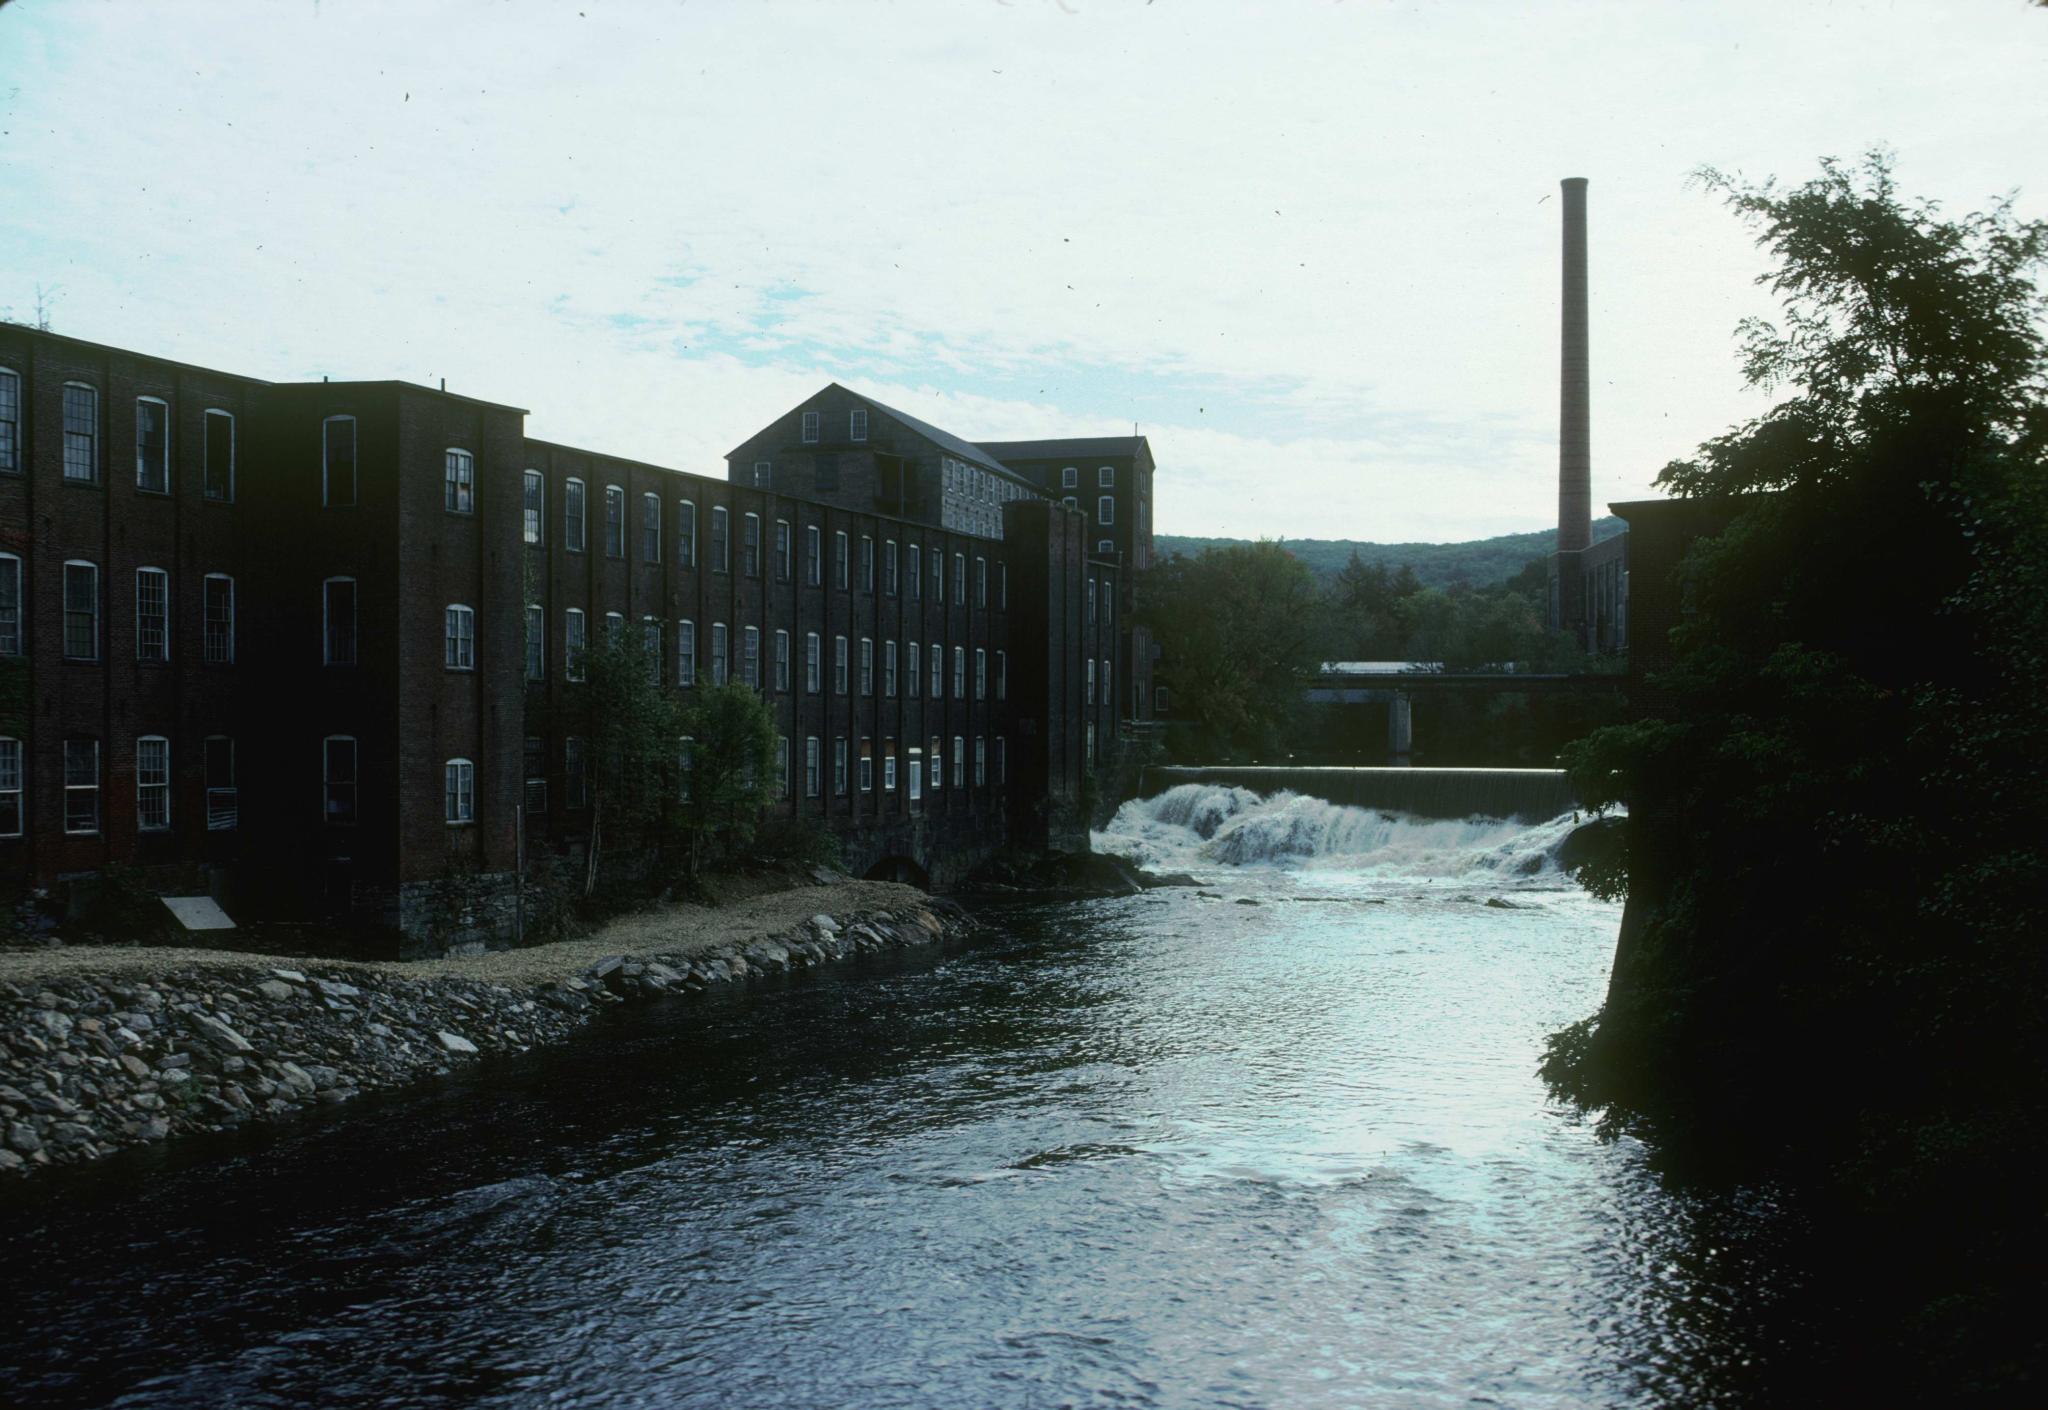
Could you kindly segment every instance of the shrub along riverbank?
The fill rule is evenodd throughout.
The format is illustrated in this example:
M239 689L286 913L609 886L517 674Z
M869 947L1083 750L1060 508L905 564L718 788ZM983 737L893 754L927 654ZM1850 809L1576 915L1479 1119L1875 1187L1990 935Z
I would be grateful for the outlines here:
M926 945L969 932L972 924L957 906L904 885L844 882L778 892L724 907L677 905L631 916L583 939L471 957L407 963L312 960L199 949L75 947L0 955L0 1174L53 1170L187 1134L288 1119L308 1109L439 1075L488 1054L525 1051L563 1038L607 1006L802 969L861 954Z

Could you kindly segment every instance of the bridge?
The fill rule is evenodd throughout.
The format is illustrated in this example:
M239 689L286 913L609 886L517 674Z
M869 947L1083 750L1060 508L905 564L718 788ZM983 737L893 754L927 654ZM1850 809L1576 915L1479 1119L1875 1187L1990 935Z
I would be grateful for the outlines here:
M1408 766L1412 752L1413 702L1416 695L1448 692L1620 694L1628 681L1625 675L1597 673L1542 673L1507 670L1448 671L1431 662L1334 662L1325 664L1304 690L1303 699L1311 704L1388 704L1388 755L1396 766Z

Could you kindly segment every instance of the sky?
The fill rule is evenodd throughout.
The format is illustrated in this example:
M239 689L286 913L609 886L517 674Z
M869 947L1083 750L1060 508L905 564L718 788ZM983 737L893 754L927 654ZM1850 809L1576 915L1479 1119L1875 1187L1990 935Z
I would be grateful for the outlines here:
M1700 166L1794 182L1881 143L1895 152L1901 188L1964 212L2017 189L2020 215L2048 217L2048 11L2014 0L1895 3L1372 3L1008 0L789 3L692 0L270 0L0 0L0 315L33 320L39 286L56 332L274 380L403 378L529 409L529 435L721 476L725 451L831 379L972 439L1145 433L1158 463L1156 529L1174 534L1449 541L1555 525L1560 177L1588 177L1595 503L1646 496L1660 467L1768 403L1740 384L1731 331L1742 316L1771 312L1750 234L1690 176Z

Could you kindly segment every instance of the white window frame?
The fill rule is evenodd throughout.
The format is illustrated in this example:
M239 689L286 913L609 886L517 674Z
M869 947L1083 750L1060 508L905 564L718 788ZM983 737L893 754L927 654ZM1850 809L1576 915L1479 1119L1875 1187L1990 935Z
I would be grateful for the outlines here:
M822 646L820 634L816 632L807 632L806 637L806 694L819 694L822 681Z
M102 605L100 565L89 560L74 560L64 561L61 585L62 600L63 660L84 662L102 660ZM91 569L92 601L90 609L91 654L75 654L72 649L71 616L79 610L71 606L70 585L71 571L73 567Z
M931 642L929 656L930 664L930 698L934 701L944 701L944 680L945 658L943 645L938 642Z
M565 613L564 650L564 680L581 684L587 679L586 658L589 646L587 613L581 608L567 608Z
M448 826L471 826L475 824L475 765L470 759L457 757L447 760L444 766L444 815Z
M453 603L444 608L444 670L472 673L476 667L476 614L474 609L465 604Z
M459 447L447 447L444 451L444 512L466 515L474 515L476 490L475 459L473 453Z
M893 538L885 541L884 550L883 575L885 595L892 597L899 596L900 579L899 542Z
M172 427L170 406L167 400L158 396L143 395L135 397L136 415L135 450L136 454L136 489L142 493L168 495L172 492ZM156 406L161 413L163 425L162 452L162 484L154 486L145 483L144 476L142 425L142 409L145 405Z
M98 737L68 736L61 741L60 756L64 793L63 830L66 835L95 836L101 832L101 790L103 779L103 762ZM74 783L71 770L71 752L74 745L89 745L92 751L92 782L88 784ZM74 826L72 806L73 794L91 794L92 817L90 826Z
M100 484L99 389L94 384L76 380L64 382L60 404L60 423L62 458L62 478L69 483ZM83 431L73 430L71 422L71 392L75 390L89 394L89 427ZM73 468L77 461L73 454L75 437L84 437L83 458L85 474L73 474Z
M0 736L0 837L11 838L23 836L25 829L25 758L23 740L10 736Z
M710 516L711 561L709 567L715 573L730 573L730 538L729 511L726 506L712 506Z
M791 672L791 633L785 629L776 629L774 635L773 688L778 692L788 692L790 688Z
M144 735L136 739L135 767L137 832L168 832L172 825L172 771L169 739L161 735ZM145 773L145 756L152 751L148 746L161 746L159 769L153 768ZM151 821L149 806L153 801L160 810L160 819Z
M168 664L171 656L171 621L172 609L169 571L149 564L137 567L135 574L135 647L137 663ZM161 590L159 608L154 618L156 638L154 655L149 650L150 643L146 634L151 623L144 611L145 580L153 577Z
M725 686L730 680L729 630L727 623L714 621L711 625L710 643L711 663L711 682L714 687Z
M11 605L0 609L0 658L25 654L26 643L23 628L23 579L21 558L14 553L0 552L0 604L11 601Z
M778 581L789 582L793 577L793 532L791 521L785 518L776 518L775 525L774 553L776 561Z
M546 680L547 670L547 635L545 629L546 608L542 603L530 603L526 605L523 638L523 674L528 683Z
M587 482L581 478L572 476L564 479L564 551L581 554L587 551Z
M1116 468L1107 464L1098 467L1098 489L1114 489L1116 485Z
M758 692L761 688L761 637L759 628L753 625L744 625L742 629L742 679L749 687Z
M921 668L920 643L915 640L911 640L906 643L905 674L905 696L914 699L921 697Z
M745 576L759 578L762 574L762 516L756 512L746 510L743 514L742 533L742 571Z
M853 408L849 414L849 440L854 443L864 443L868 440L869 414L866 408Z
M691 568L697 565L697 514L695 502L690 499L680 499L678 503L679 512L678 533L678 567Z
M859 694L864 697L873 696L875 688L875 669L874 640L870 637L862 636L860 640L860 687Z
M353 414L334 414L323 418L321 425L321 479L323 508L356 507L360 499L360 429ZM330 427L337 423L347 423L350 428L350 442L348 499L338 499L335 494L334 475L335 467L331 458L332 448Z
M849 647L848 638L843 635L835 635L834 682L834 694L844 696L848 694L849 678Z
M893 638L883 643L883 696L894 699L898 693L898 644Z
M965 748L965 737L957 734L952 737L952 773L951 786L956 789L964 788Z
M820 413L816 411L804 411L801 415L800 435L802 444L818 444L820 436Z
M539 547L545 544L545 526L547 502L545 472L529 467L522 473L522 542L528 546Z
M691 619L681 619L678 623L677 648L677 685L681 688L693 688L697 683L697 646L695 622Z
M1113 526L1115 522L1115 499L1113 495L1098 496L1098 524L1105 527Z
M359 820L360 752L357 737L345 735L330 735L322 739L322 822L331 826L355 826ZM348 747L349 778L337 781L332 775L332 745L345 743ZM338 817L333 806L337 788L347 788L348 809L346 817Z
M616 484L606 484L604 488L604 524L605 540L604 557L622 561L626 558L627 527L627 496L624 487Z
M233 666L236 662L236 581L228 574L207 574L199 583L199 660L210 666ZM215 639L208 584L224 581L227 586L227 615L220 650L215 650Z
M822 761L820 737L815 735L806 736L805 747L805 798L820 798L822 784Z
M806 582L810 587L823 585L822 529L816 524L806 524L806 541L807 563Z
M642 495L643 514L642 533L642 553L643 563L658 564L662 561L662 545L661 500L657 493L647 492Z
M1078 489L1078 466L1067 466L1062 468L1061 475L1061 489Z
M957 644L953 649L953 699L963 701L966 697L966 648Z
M22 472L21 456L20 409L22 380L20 374L10 366L0 365L0 473L17 474Z
M863 794L872 793L874 789L874 758L873 741L871 736L862 736L856 760L858 791Z

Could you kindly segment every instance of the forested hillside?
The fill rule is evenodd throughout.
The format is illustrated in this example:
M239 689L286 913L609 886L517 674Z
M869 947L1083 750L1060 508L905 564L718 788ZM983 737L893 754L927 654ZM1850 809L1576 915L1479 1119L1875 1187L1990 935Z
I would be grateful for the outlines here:
M1423 587L1446 588L1460 584L1476 588L1503 582L1523 569L1532 559L1552 552L1555 542L1554 529L1541 530L1454 543L1382 543L1336 539L1284 539L1281 546L1318 576L1334 575L1345 567L1354 551L1366 566L1383 565L1390 571L1409 566ZM1156 534L1155 551L1160 558L1177 553L1192 556L1205 548L1246 544L1248 540ZM1623 531L1625 524L1614 516L1597 519L1592 529L1596 542Z

